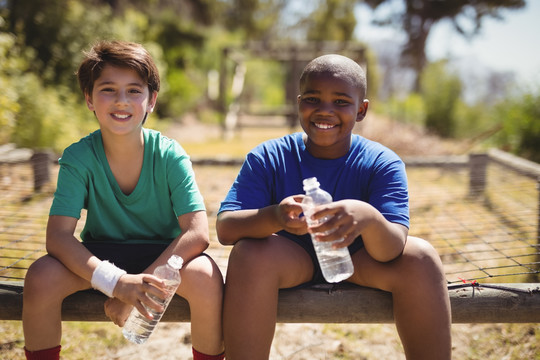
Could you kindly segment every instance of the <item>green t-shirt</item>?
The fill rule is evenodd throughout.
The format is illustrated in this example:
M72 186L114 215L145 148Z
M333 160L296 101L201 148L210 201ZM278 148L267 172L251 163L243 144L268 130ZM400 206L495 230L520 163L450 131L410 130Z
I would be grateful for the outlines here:
M59 215L80 218L82 209L87 209L86 223L81 235L83 242L150 243L169 243L181 233L177 217L184 214L205 209L204 202L196 183L190 160L184 149L176 142L153 130L143 129L145 147L143 165L138 183L131 194L125 195L121 190L110 168L105 154L100 130L94 132L68 147L59 161L60 167L57 187L49 215Z

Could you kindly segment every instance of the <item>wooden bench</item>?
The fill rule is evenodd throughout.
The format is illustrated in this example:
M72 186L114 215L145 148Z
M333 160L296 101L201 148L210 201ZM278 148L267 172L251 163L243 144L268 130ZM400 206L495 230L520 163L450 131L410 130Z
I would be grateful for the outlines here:
M393 323L392 296L388 292L347 284L323 285L306 288L280 291L278 309L278 322L285 323ZM449 294L451 302L453 323L540 323L540 283L485 284L466 283L449 286ZM107 297L94 289L76 293L66 298L63 304L62 315L64 321L108 321L102 306ZM0 281L0 320L22 320L22 309L23 283L19 281ZM191 319L187 301L176 295L161 320L167 322L185 322Z

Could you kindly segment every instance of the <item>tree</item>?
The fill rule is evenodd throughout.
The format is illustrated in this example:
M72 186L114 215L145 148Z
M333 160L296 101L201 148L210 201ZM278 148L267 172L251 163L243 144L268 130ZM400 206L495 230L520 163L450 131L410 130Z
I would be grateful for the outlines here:
M284 8L287 4L288 0L268 0L264 1L258 0L229 0L230 4L227 9L224 17L226 26L231 30L243 30L246 40L272 40L273 36L280 25L280 17Z
M348 41L352 40L354 30L357 23L354 14L354 3L349 1L337 0L325 0L308 16L309 22L307 33L307 39L315 41L331 40L340 41Z
M507 9L519 9L525 7L525 0L427 0L423 1L415 0L403 0L405 7L402 13L394 13L387 18L375 20L375 24L385 26L393 24L401 26L407 35L407 41L402 50L401 58L404 65L413 69L416 73L415 90L418 91L420 87L419 77L426 64L425 48L427 39L433 26L442 20L450 20L457 32L470 39L479 33L483 19L487 16L502 20L501 11ZM390 3L394 0L362 0L373 9L377 9L381 5Z

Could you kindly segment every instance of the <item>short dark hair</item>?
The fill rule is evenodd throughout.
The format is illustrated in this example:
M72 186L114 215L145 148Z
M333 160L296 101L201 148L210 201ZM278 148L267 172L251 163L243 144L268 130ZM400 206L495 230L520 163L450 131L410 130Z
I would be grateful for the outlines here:
M102 71L106 65L110 65L123 68L128 68L136 71L141 78L148 84L150 94L159 92L160 86L160 79L158 70L151 56L145 48L140 44L122 41L100 41L92 46L90 50L84 53L85 57L81 63L77 72L77 76L80 88L84 95L91 95L96 79L100 76Z
M313 74L330 73L339 75L345 80L350 82L355 88L359 89L363 97L366 97L367 85L367 81L365 73L361 66L353 60L345 56L334 54L328 54L316 58L307 64L302 73L300 79L299 84L301 92L304 87L309 76Z

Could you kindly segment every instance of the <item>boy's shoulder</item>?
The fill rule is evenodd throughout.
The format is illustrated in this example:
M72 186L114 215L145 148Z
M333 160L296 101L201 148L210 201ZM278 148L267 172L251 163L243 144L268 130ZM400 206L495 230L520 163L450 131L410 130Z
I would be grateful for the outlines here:
M63 153L62 157L64 157L71 154L76 156L81 155L89 151L93 151L95 144L101 142L101 130L97 130L83 137L78 141L73 143L66 148Z
M275 151L279 149L291 150L292 148L296 148L302 144L303 144L302 135L301 131L296 133L288 134L281 137L270 139L263 142L256 146L252 151L256 152L259 151Z
M162 157L175 156L183 156L187 155L185 151L179 143L175 140L166 136L159 131L153 129L143 128L144 136L145 140L145 144L154 154Z
M367 156L371 158L377 158L380 160L384 159L388 161L402 161L400 157L391 149L381 143L377 141L366 138L358 134L352 134L351 148L352 152L359 155Z

